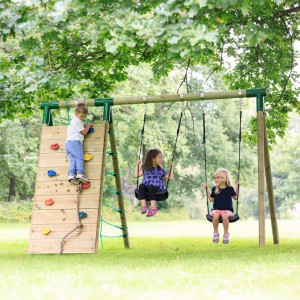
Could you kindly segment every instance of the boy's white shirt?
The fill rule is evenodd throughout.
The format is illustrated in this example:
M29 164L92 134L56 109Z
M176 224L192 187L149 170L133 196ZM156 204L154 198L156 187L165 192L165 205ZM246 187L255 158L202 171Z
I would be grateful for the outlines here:
M76 117L73 117L67 129L67 137L66 141L71 140L71 141L78 140L83 143L84 137L80 132L85 129L84 124L85 123Z

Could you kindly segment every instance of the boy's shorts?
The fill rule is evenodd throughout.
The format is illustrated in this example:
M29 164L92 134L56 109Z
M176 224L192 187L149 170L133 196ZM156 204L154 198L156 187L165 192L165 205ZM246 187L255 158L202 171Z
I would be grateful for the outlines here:
M220 215L221 218L223 214L227 214L227 215L229 218L234 216L233 212L232 212L229 210L212 210L210 213L211 217L212 216L216 213L219 213Z

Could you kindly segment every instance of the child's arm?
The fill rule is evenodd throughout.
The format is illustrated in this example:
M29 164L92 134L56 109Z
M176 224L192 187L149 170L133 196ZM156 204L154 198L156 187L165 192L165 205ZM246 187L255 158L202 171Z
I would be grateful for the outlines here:
M240 183L238 180L236 187L235 191L236 189L236 195L232 197L234 200L237 200L239 196L240 187Z
M172 181L173 180L173 176L174 164L172 161L170 164L170 175L168 172L165 177L166 179L167 180Z
M209 189L207 182L204 186L205 189L209 200L211 202L215 201L214 200L213 196L212 198L211 195L211 194L209 190Z
M141 168L141 162L142 161L138 160L136 166L134 174L134 177L139 177L143 175L143 170Z
M93 126L93 123L88 122L90 123L85 124L85 129L79 132L83 135L86 135L91 127Z

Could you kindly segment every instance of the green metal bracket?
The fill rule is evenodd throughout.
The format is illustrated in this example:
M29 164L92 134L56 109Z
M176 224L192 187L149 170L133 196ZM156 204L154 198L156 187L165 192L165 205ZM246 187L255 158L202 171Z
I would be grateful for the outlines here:
M96 98L95 97L94 102L95 107L102 106L106 106L104 105L108 103L111 107L113 104L113 98Z
M59 109L59 101L54 101L52 102L41 102L40 105L40 109L45 109L47 107L50 109Z
M257 103L257 111L264 111L264 96L267 96L266 89L255 89L253 90L246 90L246 96L249 97L256 97Z
M110 123L110 119L111 111L110 113L111 109L110 108L111 104L109 103L104 103L104 109L103 116L103 120L108 120Z
M43 119L42 124L46 124L50 126L53 126L53 120L51 110L49 106L45 106L43 110Z

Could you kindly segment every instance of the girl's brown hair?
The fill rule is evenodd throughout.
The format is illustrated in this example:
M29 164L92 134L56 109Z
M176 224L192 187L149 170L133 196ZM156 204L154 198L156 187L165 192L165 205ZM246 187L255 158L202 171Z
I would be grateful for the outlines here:
M162 154L162 152L158 149L151 149L147 152L144 164L143 163L142 168L148 171L151 171L153 168L153 161L157 155ZM159 165L158 168L162 169L161 165L160 167Z

